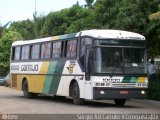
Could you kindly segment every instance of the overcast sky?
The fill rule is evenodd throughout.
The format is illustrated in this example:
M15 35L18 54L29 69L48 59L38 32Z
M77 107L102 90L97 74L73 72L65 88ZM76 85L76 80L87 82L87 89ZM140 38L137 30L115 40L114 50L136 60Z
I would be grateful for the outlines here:
M62 9L71 7L72 5L77 3L77 1L78 1L80 5L82 5L86 4L85 1L85 0L0 0L0 24L3 25L7 23L9 21L16 21L28 19L33 19L33 13L35 12L35 7L36 9L37 13L45 15L52 11L58 11ZM36 4L36 8L35 6L35 2Z

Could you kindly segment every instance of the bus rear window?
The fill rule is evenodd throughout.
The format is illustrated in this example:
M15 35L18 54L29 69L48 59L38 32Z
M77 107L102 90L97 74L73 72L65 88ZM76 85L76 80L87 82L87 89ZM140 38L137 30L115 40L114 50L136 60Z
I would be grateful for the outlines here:
M20 53L21 47L19 46L14 48L13 47L13 51L12 54L13 52L12 57L13 55L12 59L15 60L20 60Z

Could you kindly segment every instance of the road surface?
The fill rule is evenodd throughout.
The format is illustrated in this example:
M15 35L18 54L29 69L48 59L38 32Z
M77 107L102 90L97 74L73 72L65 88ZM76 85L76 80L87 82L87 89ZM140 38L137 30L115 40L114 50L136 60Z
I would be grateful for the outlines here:
M98 101L88 101L82 106L75 105L72 103L72 99L64 98L56 98L49 96L42 95L35 99L27 99L23 97L23 93L20 91L16 91L16 90L0 86L0 114L76 114L80 115L81 114L160 114L160 104L153 104L149 102L146 101L148 100L128 100L125 105L126 106L120 107L116 106L112 100ZM81 119L81 116L76 116L80 118L77 119Z

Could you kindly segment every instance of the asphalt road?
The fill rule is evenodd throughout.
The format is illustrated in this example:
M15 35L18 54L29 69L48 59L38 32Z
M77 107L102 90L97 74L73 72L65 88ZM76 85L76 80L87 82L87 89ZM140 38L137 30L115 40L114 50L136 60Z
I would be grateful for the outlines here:
M42 95L35 99L27 99L23 97L23 93L21 91L17 91L12 89L1 86L0 87L0 114L79 114L116 114L160 114L160 105L157 101L156 103L149 102L146 100L128 100L125 105L126 106L120 107L116 106L112 100L98 101L88 101L82 106L75 105L73 104L71 99L65 98L56 98L49 96ZM80 117L82 116L78 116L76 117Z

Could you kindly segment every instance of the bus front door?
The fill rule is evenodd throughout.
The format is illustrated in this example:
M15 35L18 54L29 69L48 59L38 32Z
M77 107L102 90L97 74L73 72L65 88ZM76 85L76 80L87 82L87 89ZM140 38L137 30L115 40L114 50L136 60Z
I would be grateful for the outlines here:
M92 54L91 56L91 51L88 47L86 50L85 61L85 85L84 83L85 87L85 99L92 99L93 97L92 87L91 78L91 66L89 65L91 65L90 61Z

